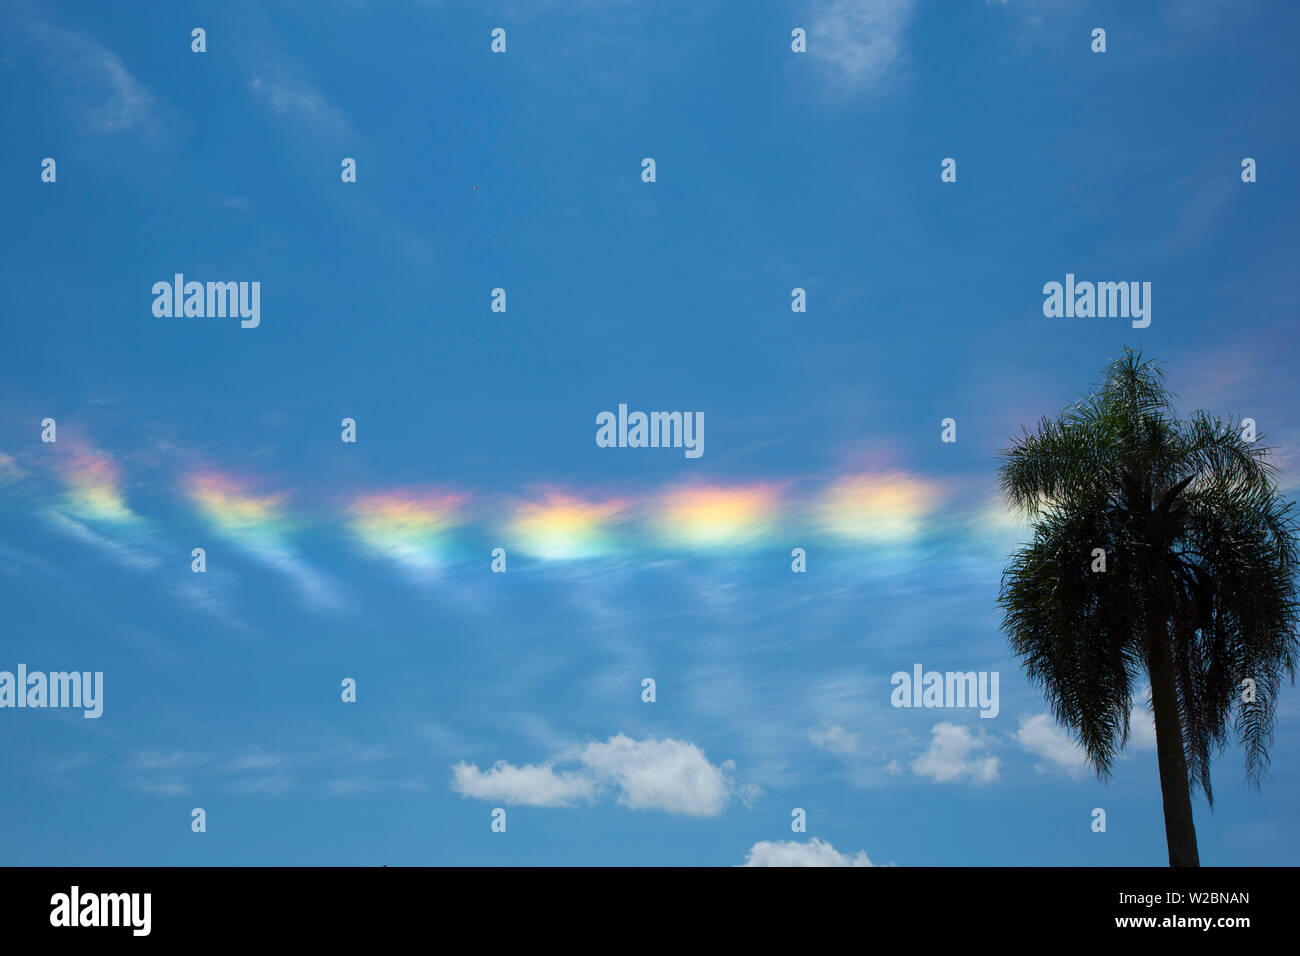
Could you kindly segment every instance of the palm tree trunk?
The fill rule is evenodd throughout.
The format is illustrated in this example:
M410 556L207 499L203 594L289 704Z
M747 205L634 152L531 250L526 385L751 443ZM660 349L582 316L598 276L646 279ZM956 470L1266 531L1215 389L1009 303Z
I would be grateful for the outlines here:
M1147 655L1156 733L1157 753L1170 867L1199 867L1199 858L1190 795L1190 789L1185 757L1171 652L1166 628L1163 621L1152 623L1148 636Z

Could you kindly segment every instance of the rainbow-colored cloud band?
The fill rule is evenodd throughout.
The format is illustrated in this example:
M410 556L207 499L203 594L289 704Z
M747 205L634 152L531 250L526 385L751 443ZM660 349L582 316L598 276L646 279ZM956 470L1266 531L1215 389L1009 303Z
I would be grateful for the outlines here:
M452 530L464 522L462 507L469 497L461 494L413 489L401 489L358 496L350 505L350 527L353 534L370 553L392 560L418 572L432 571L443 565L449 556Z
M816 509L819 527L829 535L843 540L865 544L884 546L906 544L923 534L926 519L937 510L942 494L937 484L904 473L886 473L848 475L835 480L822 495Z
M548 492L541 501L517 503L507 526L507 535L523 553L544 560L572 560L598 557L611 553L619 543L619 527L626 524L628 502L623 500L589 501L563 492Z
M839 475L822 482L769 481L677 485L634 494L594 496L583 490L545 486L525 494L471 494L462 490L420 486L358 492L343 498L341 507L293 508L289 492L260 490L259 483L232 473L207 468L182 475L182 494L214 529L254 554L278 563L299 562L293 536L316 527L341 524L346 538L369 556L389 560L419 574L432 573L464 555L499 546L545 563L593 560L613 555L706 553L824 542L839 546L876 550L908 545L951 524L935 522L949 496L946 483L897 470L864 471ZM125 525L142 520L131 510L124 490L123 469L105 453L74 445L56 468L66 489L60 512L106 525Z
M778 525L781 489L775 485L758 483L749 485L685 487L669 491L660 498L654 509L654 528L656 537L671 548L706 549L749 546L773 537Z
M114 461L102 453L83 445L74 444L59 469L67 489L63 508L68 514L83 520L112 525L127 525L139 520L128 504L122 489L120 470Z
M288 497L285 493L265 495L255 493L249 483L233 475L214 471L201 471L190 474L186 481L187 494L202 516L221 533L250 547L279 548L296 526L287 516L283 506Z

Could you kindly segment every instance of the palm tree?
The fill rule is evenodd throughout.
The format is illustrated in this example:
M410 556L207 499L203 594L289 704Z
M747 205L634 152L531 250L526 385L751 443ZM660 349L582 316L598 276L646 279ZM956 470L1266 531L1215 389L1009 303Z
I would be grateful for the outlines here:
M1033 522L1033 541L1015 554L1003 575L999 602L1005 613L1003 626L1031 681L1042 686L1057 720L1070 729L1101 779L1109 777L1113 759L1128 740L1133 693L1144 670L1149 681L1170 866L1199 866L1191 797L1198 786L1212 809L1210 761L1226 744L1230 719L1244 749L1246 777L1258 789L1268 763L1277 696L1284 674L1293 684L1297 648L1296 533L1291 504L1280 499L1268 450L1238 426L1198 412L1188 421L1176 419L1161 368L1125 347L1092 394L1071 406L1055 421L1045 418L1002 453L1000 475L1003 494Z

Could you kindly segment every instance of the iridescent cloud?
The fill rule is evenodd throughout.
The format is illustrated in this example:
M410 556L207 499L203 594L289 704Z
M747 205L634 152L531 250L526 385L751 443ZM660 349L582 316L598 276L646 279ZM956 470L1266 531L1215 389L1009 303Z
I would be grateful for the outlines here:
M1009 506L1001 496L995 495L989 497L979 506L971 511L966 530L971 541L983 543L997 551L1007 552L1031 540L1033 532L1031 523L1021 514Z
M285 494L261 495L254 494L248 484L235 476L213 471L202 471L189 476L187 493L205 518L223 533L251 544L260 542L266 544L277 543L291 528L281 508L286 498Z
M650 531L670 546L710 548L743 546L756 543L774 533L780 503L780 487L774 484L759 483L733 486L696 486L672 490L662 496L651 520Z
M107 456L84 445L71 444L57 468L68 489L62 510L80 519L110 524L123 525L139 520L136 514L131 510L121 489L120 468Z
M290 541L290 534L297 526L286 516L283 505L287 497L284 493L268 495L255 493L247 483L235 476L213 471L202 471L190 475L187 480L187 493L200 512L218 531L257 559L291 577L311 603L324 610L332 610L342 606L336 589L300 557Z
M509 522L508 531L517 548L529 555L547 560L574 560L600 556L613 551L617 543L617 527L624 515L627 503L622 500L589 501L561 492L548 492L540 502L525 502L517 505Z
M952 483L892 469L873 469L834 477L818 487L773 480L725 485L684 485L619 497L545 486L525 496L479 497L486 505L469 512L470 493L433 487L416 487L357 492L344 499L343 509L307 513L291 511L288 494L260 492L252 481L231 473L205 469L183 476L182 491L214 529L257 558L296 576L307 590L322 591L327 583L307 564L294 542L297 533L341 520L349 539L363 551L422 575L459 563L471 549L499 545L543 561L565 562L612 555L755 548L789 537L799 544L819 538L872 549L906 546L930 534L951 534L1001 547L1016 535L1012 517L996 501L973 507L965 500L961 518L946 508L957 488ZM120 469L106 454L72 445L58 470L67 487L66 501L53 509L66 520L112 523L144 522L128 506ZM12 459L3 458L0 465L15 471Z
M18 465L15 459L10 455L0 452L0 486L12 481L16 481L24 476L24 472Z
M369 551L422 573L434 571L445 563L450 550L450 531L464 521L461 509L468 496L460 494L410 489L400 489L363 495L351 502L350 529Z
M827 534L850 541L878 545L904 544L921 535L927 517L934 511L941 497L938 486L930 481L899 472L849 474L835 480L825 491L815 509L819 525Z

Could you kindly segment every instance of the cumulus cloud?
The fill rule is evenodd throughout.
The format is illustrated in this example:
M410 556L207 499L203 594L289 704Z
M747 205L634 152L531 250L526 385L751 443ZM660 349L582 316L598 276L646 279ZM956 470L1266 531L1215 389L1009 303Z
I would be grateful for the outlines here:
M1035 769L1040 773L1059 771L1075 779L1081 779L1091 768L1084 751L1050 715L1044 714L1021 719L1019 728L1013 736L1023 749L1042 759ZM1153 716L1145 704L1136 704L1130 710L1130 733L1127 746L1138 751L1153 750L1156 742ZM1141 696L1149 701L1149 686Z
M1075 779L1081 778L1089 768L1084 751L1050 715L1043 714L1030 717L1022 717L1014 737L1023 749L1043 760L1036 768L1042 774L1056 769Z
M728 761L720 766L713 766L698 747L692 743L669 739L659 742L651 738L639 742L620 734L603 743L591 743L581 753L580 759L598 778L610 781L619 789L619 802L633 809L654 809L695 816L714 816L721 812L732 790L727 772L735 766Z
M517 766L499 760L487 773L463 761L453 767L452 789L463 796L522 806L560 807L594 799L603 794L614 793L619 803L632 809L646 809L691 816L717 816L731 797L747 798L747 790L736 786L731 777L732 761L714 766L699 747L687 741L646 739L639 741L619 733L605 742L594 742L568 751L546 764ZM554 765L577 764L576 770L558 772Z
M487 772L480 771L478 767L462 761L453 767L453 790L465 797L487 800L518 806L557 807L570 806L581 800L590 800L596 793L595 783L592 779L573 773L557 773L550 764L514 766L500 760Z
M808 842L786 841L762 841L754 844L749 851L743 867L869 867L874 866L864 851L859 851L856 856L850 857L838 851L829 843L815 837Z
M976 784L985 784L998 780L999 758L987 755L987 749L994 743L982 733L975 734L967 728L943 721L932 728L932 739L929 749L912 763L912 769L918 775L939 782L949 782L965 778Z
M1138 750L1150 750L1156 747L1156 739L1154 717L1149 707L1151 688L1147 685L1140 696L1143 703L1134 706L1130 712L1130 732L1128 746Z

